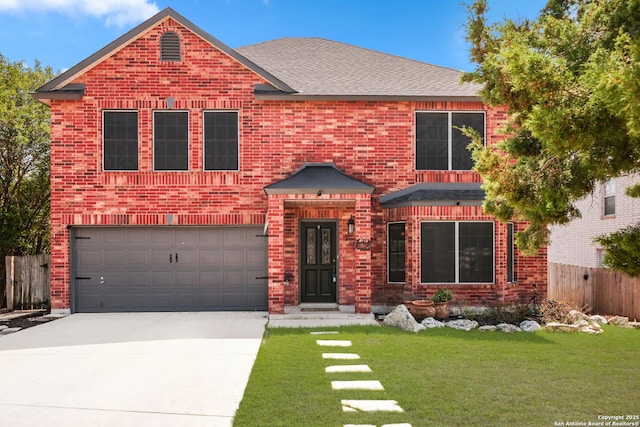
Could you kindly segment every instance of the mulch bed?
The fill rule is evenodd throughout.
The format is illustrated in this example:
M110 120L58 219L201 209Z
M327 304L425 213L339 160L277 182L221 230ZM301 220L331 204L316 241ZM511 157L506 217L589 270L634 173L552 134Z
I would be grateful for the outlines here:
M23 317L7 320L0 320L0 325L5 325L10 328L19 327L23 329L39 325L46 322L37 319L46 313L41 313L43 314L37 316L31 317Z

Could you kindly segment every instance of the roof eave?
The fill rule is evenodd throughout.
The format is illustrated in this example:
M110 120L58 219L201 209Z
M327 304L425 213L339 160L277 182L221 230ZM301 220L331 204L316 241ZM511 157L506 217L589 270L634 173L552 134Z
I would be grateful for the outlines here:
M426 200L393 202L393 201L381 203L381 208L386 209L404 207L436 206L482 206L483 202L482 200L455 200Z
M429 96L417 95L413 96L397 95L329 95L328 94L318 95L278 92L280 93L261 91L254 91L254 96L256 100L291 101L329 101L333 100L352 101L405 101L409 102L418 101L437 101L460 102L482 102L480 96Z
M50 105L50 100L79 100L83 98L85 91L85 85L83 84L69 84L60 89L48 91L36 91L29 94L35 99L46 105Z
M264 190L266 195L299 194L313 194L317 195L332 194L372 194L375 188L327 188L320 186L311 188L310 187L290 188L273 188L265 187Z

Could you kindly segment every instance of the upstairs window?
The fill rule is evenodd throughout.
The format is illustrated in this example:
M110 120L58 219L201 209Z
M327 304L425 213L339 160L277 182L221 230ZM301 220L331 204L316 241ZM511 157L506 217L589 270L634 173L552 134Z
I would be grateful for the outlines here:
M161 171L171 171L188 170L188 113L185 111L156 111L154 114L154 170Z
M160 51L161 61L172 62L177 62L181 61L181 49L179 36L174 32L165 32L160 38Z
M611 179L604 184L604 212L603 212L605 216L610 215L615 215L615 206L616 184L616 179Z
M473 162L470 151L466 148L471 140L463 134L460 129L465 126L476 130L485 140L485 114L481 112L417 112L416 117L416 170L472 170Z
M138 170L138 113L135 111L103 111L103 170L117 171Z
M238 128L238 113L234 111L208 111L204 113L204 170L238 170L239 133Z

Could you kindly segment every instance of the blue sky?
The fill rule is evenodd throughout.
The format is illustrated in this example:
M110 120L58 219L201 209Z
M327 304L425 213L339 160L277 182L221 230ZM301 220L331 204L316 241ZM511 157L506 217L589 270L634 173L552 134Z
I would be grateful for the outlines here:
M58 71L71 67L165 7L170 7L224 43L234 48L283 37L320 37L470 72L474 68L468 59L468 47L464 39L467 10L463 3L469 3L473 0L0 0L0 54L10 61L23 61L30 67L36 59ZM535 18L547 0L488 0L491 20Z

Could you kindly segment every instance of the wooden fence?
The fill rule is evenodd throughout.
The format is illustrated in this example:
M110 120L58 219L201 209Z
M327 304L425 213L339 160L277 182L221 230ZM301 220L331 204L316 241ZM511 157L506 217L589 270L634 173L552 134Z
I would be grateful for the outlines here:
M7 308L10 310L16 310L49 308L50 300L50 290L49 255L35 255L31 256L8 256L5 258L6 276L6 290Z
M614 270L599 268L589 268L553 263L549 263L548 270L548 297L555 300L565 301L578 308L589 307L594 314L606 314L626 316L631 320L640 319L640 279L635 279Z

